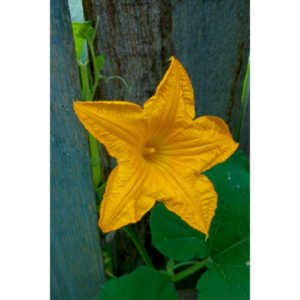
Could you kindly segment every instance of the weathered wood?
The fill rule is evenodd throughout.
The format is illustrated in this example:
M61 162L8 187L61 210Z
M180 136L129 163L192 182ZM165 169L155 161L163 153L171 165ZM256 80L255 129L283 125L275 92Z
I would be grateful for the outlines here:
M243 79L245 75L249 54L249 0L242 0L238 1L234 0L178 0L172 1L172 35L175 48L175 54L180 61L184 64L191 78L195 93L197 115L215 115L220 117L230 124L231 129L234 133L238 119L240 108L240 103ZM249 149L249 130L242 131L241 148L247 152ZM247 124L243 126L249 128L249 114L246 119Z
M249 53L249 4L248 0L238 1L232 0L224 1L214 0L210 1L200 0L195 1L173 1L173 24L173 39L175 43L175 48L176 54L181 60L189 71L193 84L197 101L197 113L217 114L228 121L232 118L232 109L235 103L240 99L242 78L245 72ZM239 89L238 99L234 99L237 95Z
M100 239L97 224L96 208L89 163L88 143L86 133L74 114L72 107L73 100L80 98L80 87L79 76L77 68L69 14L67 0L51 0L51 299L60 300L95 300L104 280L104 274L100 244Z
M102 88L97 95L99 99L126 99L141 104L152 95L164 72L168 65L168 58L173 54L183 63L191 78L195 93L197 115L214 115L219 116L229 123L234 134L239 112L243 78L245 74L249 53L249 0L223 0L138 0L84 0L85 14L87 19L95 20L96 16L100 16L97 40L97 46L100 51L105 53L107 60L105 75L119 75L124 77L129 83L132 88L132 94L128 95L122 87L122 83L117 81L101 84ZM241 133L245 135L241 140L241 148L248 152L249 146L249 130L245 130ZM249 118L245 118L247 123L244 127L249 127Z
M168 60L172 52L171 50L172 44L170 39L169 28L171 25L170 11L171 7L168 1L152 0L134 1L136 0L106 0L102 1L90 0L85 0L83 3L85 7L85 14L87 19L95 18L96 16L100 16L100 24L98 30L98 41L97 46L99 51L105 53L107 60L105 71L105 75L120 75L126 79L130 85L132 94L128 95L127 90L123 88L121 81L117 80L111 81L107 84L102 84L100 94L101 99L124 99L138 103L143 104L145 100L153 95L155 89L168 65Z

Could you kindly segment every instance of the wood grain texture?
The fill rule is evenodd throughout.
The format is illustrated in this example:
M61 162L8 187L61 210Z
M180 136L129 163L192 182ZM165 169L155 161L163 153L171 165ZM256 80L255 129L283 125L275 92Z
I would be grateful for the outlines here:
M99 97L102 99L124 99L138 103L143 104L147 98L152 96L158 83L161 79L164 71L168 66L168 60L172 52L172 45L170 31L171 22L170 5L168 1L152 0L144 0L140 1L130 0L104 0L102 1L90 0L84 2L86 18L100 16L100 22L98 30L98 40L97 47L99 51L104 53L107 59L104 73L107 75L120 75L126 79L132 88L132 92L129 96L121 81L116 80L111 81L107 84L101 84Z
M234 0L139 0L83 0L86 19L95 20L96 16L100 16L100 21L96 45L99 51L105 53L107 60L105 75L121 75L127 80L132 88L132 94L128 96L120 81L114 81L107 84L102 84L97 94L97 99L124 99L141 104L154 93L155 89L168 65L168 58L173 55L181 61L187 70L191 78L195 92L197 116L204 115L215 115L220 117L230 124L231 129L234 133L240 107L240 101L242 86L249 54L249 0L238 1ZM241 133L245 135L241 140L241 148L248 153L249 147L249 130L245 130Z
M183 64L186 68L191 78L195 93L196 107L197 115L215 115L220 117L230 124L231 129L234 134L239 114L243 79L245 75L249 54L249 0L243 0L239 1L233 0L176 0L172 2L172 21L173 26L172 37L175 47L175 55ZM242 131L241 148L248 153L249 150L249 130ZM249 110L244 126L249 128Z
M74 114L72 107L72 102L80 97L80 86L72 35L70 18L67 4L67 0L51 0L51 299L60 300L92 300L96 299L104 279L104 275L99 234L97 224L96 208L89 164L88 143L86 133Z

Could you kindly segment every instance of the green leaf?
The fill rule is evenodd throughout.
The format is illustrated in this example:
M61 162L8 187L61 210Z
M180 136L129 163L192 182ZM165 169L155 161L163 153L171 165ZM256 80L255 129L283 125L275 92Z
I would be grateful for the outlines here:
M105 55L103 54L96 56L96 61L98 70L100 70L105 64Z
M205 274L199 280L197 286L199 293L199 300L212 300L216 299L221 300L238 300L249 299L249 229L250 225L249 190L249 162L245 155L238 151L224 163L216 166L205 174L211 179L215 186L218 196L218 207L210 229L210 236L207 242L213 262L209 267Z
M157 271L149 267L143 267L138 268L133 272L128 275L125 275L117 279L110 280L104 284L100 292L100 296L98 300L114 300L118 299L127 300L139 299L148 300L176 300L177 298L175 287L168 276Z
M92 25L92 22L90 21L86 21L88 22L73 22L72 25L74 34L76 38L80 38L89 42L93 42L94 38L95 38L96 30Z
M218 165L205 173L214 184L216 190L218 194L218 207L209 232L210 236L207 242L208 247L210 248L211 255L218 263L220 260L232 264L243 264L249 260L249 243L250 221L249 176L249 162L246 156L242 152L238 151L224 163Z
M205 235L198 231L192 228L180 218L180 217L166 209L162 203L159 203L151 210L150 225L152 236L152 242L156 249L160 251L163 254L178 261L187 260L197 257L198 258L202 258L208 255L208 251L205 245Z
M213 265L209 270L204 273L200 279L197 284L198 296L198 300L249 300L249 266L243 265L244 266L224 265L218 269L217 265Z
M82 31L86 31L91 25L91 22L72 22L72 26L74 38L75 48L77 61L82 65L86 64L88 61L88 56L87 41L86 37L82 33Z

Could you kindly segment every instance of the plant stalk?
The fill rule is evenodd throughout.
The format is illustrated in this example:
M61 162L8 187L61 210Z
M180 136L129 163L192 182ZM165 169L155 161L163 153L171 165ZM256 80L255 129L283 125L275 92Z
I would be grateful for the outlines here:
M111 279L115 279L118 277L114 275L111 271L107 270L105 270L105 272Z
M123 227L124 230L128 235L134 244L144 261L147 266L154 268L154 266L145 248L142 244L140 240L137 236L136 234L130 226L129 225L125 227Z
M82 83L82 97L84 101L93 100L95 93L97 87L99 82L99 76L97 68L96 58L93 46L93 44L88 42L88 45L91 53L94 72L94 83L92 88L90 82L87 63L85 66L79 65L81 75ZM93 185L95 192L99 188L102 183L103 179L101 159L98 147L98 141L88 132L89 145L90 155L90 159L92 174Z
M91 92L90 86L88 72L88 68L86 63L86 65L82 65L78 64L79 65L82 88L82 96L83 100L90 100L91 98L90 92Z
M211 257L209 257L205 259L197 263L196 263L192 266L178 273L171 277L171 280L174 282L181 280L190 275L194 273L208 264L213 261L212 260Z
M92 98L94 97L99 81L99 71L97 65L96 57L94 49L93 44L92 42L88 41L88 44L90 51L92 59L94 74L94 83L92 89Z
M173 266L173 270L174 270L183 266L187 265L191 265L191 264L193 265L199 262L197 261L187 261L185 262L179 263Z
M98 142L89 132L88 134L89 145L90 155L90 161L92 172L92 178L93 184L95 191L101 185L103 178L102 173L101 158L99 152L98 146ZM82 88L82 96L84 101L93 100L93 95L90 88L88 75L87 68L85 65L84 67L80 67L81 74L83 87Z
M92 178L95 191L101 185L102 181L102 171L101 158L99 152L98 146L98 142L89 132L88 135L89 142L90 156L90 161L92 172Z

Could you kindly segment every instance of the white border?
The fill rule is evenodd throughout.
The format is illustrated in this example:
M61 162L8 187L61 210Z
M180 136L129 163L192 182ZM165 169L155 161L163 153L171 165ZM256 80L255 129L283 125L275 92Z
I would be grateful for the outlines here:
M251 144L251 288L251 299L300 299L299 278L299 266L300 244L299 240L300 184L299 168L300 146L300 111L299 107L300 101L299 91L300 87L300 34L299 1L261 1L257 0L251 2Z
M0 299L28 299L39 300L50 299L50 265L49 260L50 252L49 181L49 134L50 130L49 121L49 86L50 82L49 69L49 58L50 52L49 43L50 13L48 1L2 1L0 9L0 35L1 39L0 54L1 89L0 122L1 133L0 162L1 177L0 216L0 264L1 280Z
M299 205L300 201L299 192L300 121L299 96L300 77L299 14L299 1L266 1L252 0L251 5L251 202L251 298L256 300L263 299L300 299L299 278ZM31 1L29 6L27 1L4 1L0 7L1 32L1 110L0 125L1 130L0 165L1 172L0 229L1 243L0 252L1 280L0 299L49 299L49 114L49 1Z

